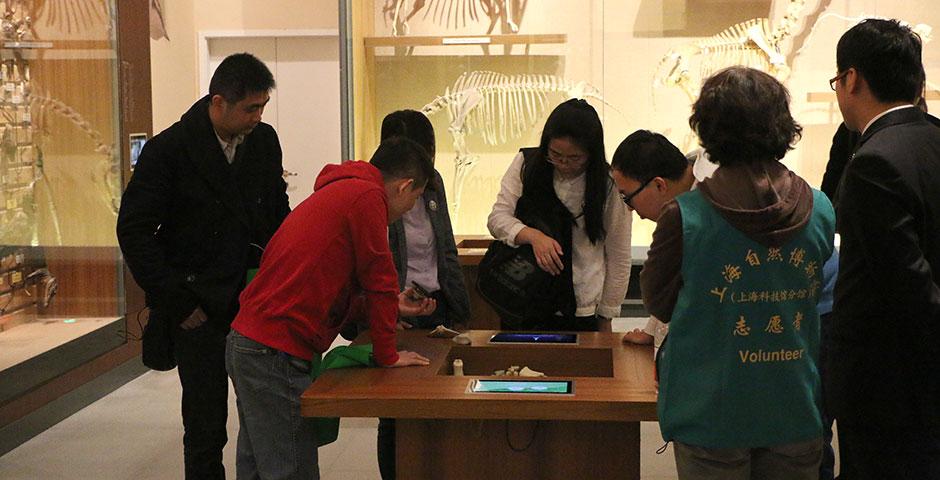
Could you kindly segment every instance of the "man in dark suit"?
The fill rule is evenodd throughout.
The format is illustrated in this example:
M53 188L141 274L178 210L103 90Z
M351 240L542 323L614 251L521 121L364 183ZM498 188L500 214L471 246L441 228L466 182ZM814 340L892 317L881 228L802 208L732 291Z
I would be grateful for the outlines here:
M146 294L151 324L164 326L170 333L182 388L182 412L184 431L185 477L203 479L224 478L222 451L226 438L228 383L224 360L225 339L238 308L238 295L245 286L247 270L258 266L263 248L289 212L278 137L273 128L260 120L275 80L266 66L252 55L246 53L229 56L218 66L211 80L209 94L196 102L177 122L146 143L122 200L117 226L118 239L129 269Z
M914 104L924 80L920 39L908 28L895 21L868 19L844 33L837 46L837 76L831 80L847 127L862 134L855 155L846 167L839 194L838 229L842 236L839 274L835 290L831 380L827 393L837 420L843 479L940 479L940 267L940 132Z

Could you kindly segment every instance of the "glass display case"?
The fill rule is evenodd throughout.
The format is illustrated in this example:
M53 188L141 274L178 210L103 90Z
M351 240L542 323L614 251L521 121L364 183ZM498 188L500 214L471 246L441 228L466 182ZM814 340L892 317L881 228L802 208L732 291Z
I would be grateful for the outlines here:
M114 233L123 175L119 112L119 73L116 2L99 0L45 1L0 1L0 407L69 370L127 343L122 263Z
M350 122L356 158L367 159L378 143L379 126L385 114L403 107L427 112L437 135L436 165L445 180L456 235L486 235L486 218L497 195L501 178L518 148L536 145L545 119L554 106L573 95L585 98L599 111L604 123L608 160L622 139L639 128L661 132L686 153L699 147L688 125L690 107L704 78L723 67L741 64L763 69L780 79L791 91L791 111L804 128L802 139L783 162L818 188L826 165L831 138L842 118L827 81L835 72L835 44L841 34L864 16L895 17L916 26L927 41L923 55L929 81L939 73L940 52L930 41L930 28L940 25L940 11L926 1L897 3L884 0L599 0L584 1L539 0L349 0L343 5L351 22L349 40L352 62L352 93ZM655 223L638 219L634 222L633 246L649 245ZM936 107L939 93L931 82L928 92L929 107Z

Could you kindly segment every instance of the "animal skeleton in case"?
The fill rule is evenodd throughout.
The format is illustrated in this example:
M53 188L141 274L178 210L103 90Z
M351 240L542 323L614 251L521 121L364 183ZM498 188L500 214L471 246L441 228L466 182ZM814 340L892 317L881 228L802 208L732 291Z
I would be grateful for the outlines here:
M103 0L35 0L31 2L19 0L9 3L32 4L30 9L37 14L32 18L45 17L48 24L56 27L60 30L64 30L68 33L72 33L73 28L77 31L99 25L107 25L110 15L108 3Z
M738 65L746 66L766 71L782 82L789 77L790 69L785 56L780 53L780 46L783 40L791 35L806 4L806 0L790 0L786 14L776 29L771 29L769 19L765 18L752 19L733 25L716 35L693 43L680 46L671 50L661 59L653 87L662 85L675 86L683 90L692 102L697 97L700 80L723 68ZM693 57L700 57L700 66L698 75L692 75L690 62Z
M450 120L448 131L452 134L455 153L455 174L452 201L455 216L459 209L463 184L479 157L470 153L466 143L466 136L476 131L480 132L485 143L493 146L507 143L510 139L517 138L532 128L548 107L547 94L562 93L568 98L591 98L603 101L599 91L586 82L572 82L556 76L540 74L524 74L510 75L489 71L464 72L446 92L423 107L420 111L429 116L446 109Z
M392 23L392 36L407 35L409 30L408 22L422 9L426 7L424 19L433 13L434 20L437 24L446 28L458 28L466 26L469 20L475 23L482 16L488 17L490 21L486 34L491 34L499 21L512 33L519 33L519 24L524 13L528 0L429 0L414 0L409 13L402 18L402 9L407 0L387 0L382 12Z
M0 172L4 178L0 182L0 196L4 197L4 221L0 228L0 243L30 243L36 241L37 227L35 216L38 205L36 192L45 193L56 245L62 243L58 212L45 175L41 137L42 132L49 133L47 118L51 114L63 117L92 140L96 152L101 154L108 160L95 166L92 177L101 199L107 204L112 212L116 214L121 184L120 158L114 155L113 146L76 110L59 100L41 92L30 74L30 61L23 57L23 49L34 48L32 41L10 48L12 58L5 57L0 73L3 89L0 116L2 131L0 142ZM69 30L93 27L97 23L107 25L107 7L102 0L36 0L32 2L23 0L0 1L0 39L17 41L32 40L34 18L40 18L48 25ZM45 183L47 188L36 190L37 183ZM15 131L23 137L16 139Z

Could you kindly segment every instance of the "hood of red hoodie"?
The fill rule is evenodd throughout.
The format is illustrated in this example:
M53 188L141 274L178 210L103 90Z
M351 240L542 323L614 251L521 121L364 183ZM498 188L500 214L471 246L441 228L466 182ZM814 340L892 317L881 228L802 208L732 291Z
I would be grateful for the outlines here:
M340 164L329 164L324 167L319 174L315 182L314 189L316 191L332 183L344 180L353 179L364 180L383 188L384 192L384 182L380 171L368 162L358 161L346 161Z

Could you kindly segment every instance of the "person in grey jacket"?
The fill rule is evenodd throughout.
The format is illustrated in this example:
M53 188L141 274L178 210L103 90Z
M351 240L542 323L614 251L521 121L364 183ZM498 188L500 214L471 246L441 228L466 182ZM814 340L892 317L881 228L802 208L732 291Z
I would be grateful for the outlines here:
M398 275L400 291L417 285L437 301L437 308L431 315L420 317L409 317L407 322L400 319L400 327L405 328L433 328L439 325L450 326L467 322L470 316L469 297L457 258L457 251L442 178L436 168L424 192L414 207L400 219L389 226L389 243ZM399 110L386 115L381 128L382 141L395 136L402 136L415 141L426 148L433 161L435 152L435 139L432 125L423 113L412 110ZM395 479L395 420L382 418L378 428L378 458L381 476L384 480Z
M401 291L416 284L438 301L438 307L433 314L427 317L412 317L404 327L434 328L438 325L450 326L467 322L470 315L469 297L457 257L457 251L442 178L436 168L424 193L414 208L389 227L389 242L398 275ZM432 125L426 116L420 112L412 110L399 110L387 115L383 121L381 132L382 140L395 136L402 136L413 140L426 148L433 159L435 151L435 139Z

